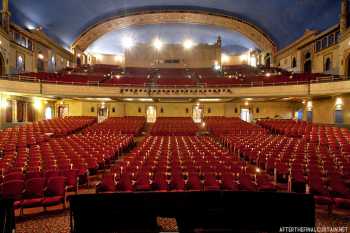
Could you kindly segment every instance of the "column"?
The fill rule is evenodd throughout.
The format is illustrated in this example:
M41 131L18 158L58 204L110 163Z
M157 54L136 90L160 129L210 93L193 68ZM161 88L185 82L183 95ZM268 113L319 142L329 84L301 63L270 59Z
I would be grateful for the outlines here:
M341 0L341 7L340 24L340 33L343 34L346 30L348 26L348 0Z
M26 122L27 122L28 118L28 104L29 103L25 102L23 108L23 121Z
M2 18L2 26L4 30L8 33L10 32L10 17L11 15L9 11L9 1L7 0L2 0L2 2L3 8L1 12Z
M12 123L16 123L18 122L17 119L17 100L13 100L11 101L12 109Z

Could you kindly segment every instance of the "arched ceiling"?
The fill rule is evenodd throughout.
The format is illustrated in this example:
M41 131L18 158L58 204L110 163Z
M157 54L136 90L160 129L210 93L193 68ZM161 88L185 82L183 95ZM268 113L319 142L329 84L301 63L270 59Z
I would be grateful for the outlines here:
M17 23L23 26L41 26L47 34L67 46L71 45L80 34L93 25L109 18L117 15L121 16L133 12L142 10L177 9L199 9L215 13L222 12L245 19L268 33L277 44L279 48L283 47L302 35L305 29L323 29L327 27L332 26L338 22L339 8L340 0L268 0L166 0L96 0L16 0L10 2L10 9L12 13L12 19Z
M216 13L217 14L196 10L171 10L148 11L144 11L136 13L130 13L124 16L115 16L98 23L92 26L82 33L73 44L72 47L82 51L86 50L89 46L99 38L114 31L134 26L155 25L160 25L162 26L170 24L182 24L184 23L196 25L206 25L223 28L227 30L238 32L256 44L262 50L272 53L276 52L276 45L272 39L262 30L249 22L239 18Z
M245 37L240 33L222 28L205 25L181 24L167 23L169 24L146 25L134 26L110 32L105 34L90 45L87 49L88 52L94 54L120 54L124 52L122 42L122 38L130 36L136 41L140 43L150 43L155 38L159 38L166 43L173 43L171 44L181 43L190 38L195 44L200 43L212 44L216 43L218 37L220 34L222 41L222 50L224 53L231 54L233 53L238 54L245 52L250 49L254 49L258 47L255 43Z

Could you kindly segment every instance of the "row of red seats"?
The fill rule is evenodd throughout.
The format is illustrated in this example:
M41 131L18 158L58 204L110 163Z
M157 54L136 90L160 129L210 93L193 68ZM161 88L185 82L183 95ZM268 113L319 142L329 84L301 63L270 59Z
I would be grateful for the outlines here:
M150 80L150 79L145 76L113 76L110 78L105 80L102 84L103 85L133 85L144 86L151 81Z
M247 65L229 66L223 67L223 73L214 71L212 68L170 69L164 68L160 69L138 68L126 68L122 69L119 67L104 65L97 65L91 66L87 65L72 69L59 73L47 73L43 72L35 73L25 73L24 75L36 78L48 82L60 82L84 84L119 85L134 85L143 86L152 83L152 78L157 78L153 84L172 86L181 85L197 85L197 81L208 86L227 85L253 85L257 86L262 85L288 84L289 83L293 84L297 82L304 83L324 77L324 74L311 74L305 73L297 74L293 74L283 70L275 68L264 69L260 68L253 68Z
M193 86L197 84L196 80L192 79L192 77L190 76L163 76L165 75L161 76L157 79L157 84L163 86Z
M171 136L163 137L148 137L135 149L128 155L124 157L111 168L111 172L104 174L102 181L97 186L97 191L101 192L112 191L149 191L153 190L162 191L169 191L174 190L178 191L193 190L197 191L222 190L244 190L248 191L267 190L277 190L271 181L270 177L257 170L246 169L245 165L235 158L226 150L219 145L211 137L201 137L187 136L179 137Z
M32 72L33 73L25 73L21 75L37 78L43 82L57 82L68 83L87 84L94 84L102 82L106 79L106 76L97 74L80 74L52 73L40 72L36 73Z
M294 74L290 75L256 75L252 76L240 75L229 75L225 77L208 77L202 78L203 83L208 86L223 85L233 85L254 86L268 85L289 84L287 83L294 84L298 82L303 83L308 83L308 82L324 76L323 74Z
M19 179L14 179L7 182L3 184L3 190L2 197L6 199L10 199L14 200L14 209L21 209L21 216L23 213L23 209L27 208L40 207L44 207L44 211L48 207L57 205L62 204L65 209L65 196L67 185L67 180L65 176L51 176L46 180L40 177L27 179L26 181Z
M96 122L96 117L69 117L67 118L58 118L50 120L45 120L28 124L13 128L7 128L0 132L0 151L14 151L19 148L25 148L29 146L37 144L42 142L48 140L49 136L57 137L67 135L71 133L81 129Z
M286 184L290 185L289 190L299 192L309 192L314 194L318 203L331 205L334 204L337 206L350 208L350 153L342 151L338 148L331 148L327 146L310 143L300 139L283 136L276 136L263 133L255 135L234 135L221 137L221 142L232 151L239 154L247 161L255 165L264 170L269 174L274 175L277 183Z
M151 130L151 135L166 136L166 135L183 136L191 136L195 135L198 130L198 126L193 122L192 118L188 117L158 117L156 121Z
M261 120L256 123L274 133L281 134L292 137L301 137L307 141L314 143L317 143L322 145L326 145L339 146L345 149L350 149L350 130L329 125L322 125L310 123L304 121L284 120Z
M207 128L210 133L215 136L231 134L249 134L261 132L267 131L261 127L255 126L257 125L250 124L244 121L237 117L227 118L229 117L206 117L205 120Z
M21 172L25 173L32 172L42 172L54 170L63 171L61 170L78 169L79 171L79 175L86 178L89 173L97 172L96 170L113 160L120 154L122 150L128 147L133 141L132 136L121 135L114 133L108 133L101 131L92 132L94 131L83 134L78 134L65 137L56 138L52 138L48 141L40 144L32 146L28 149L24 148L19 149L18 152L6 152L0 162L0 167L2 176L6 176L7 173L14 172Z
M85 129L84 132L99 131L108 133L109 132L113 132L123 134L138 135L142 132L141 131L144 126L146 121L145 117L111 117L101 123L92 125L92 126Z

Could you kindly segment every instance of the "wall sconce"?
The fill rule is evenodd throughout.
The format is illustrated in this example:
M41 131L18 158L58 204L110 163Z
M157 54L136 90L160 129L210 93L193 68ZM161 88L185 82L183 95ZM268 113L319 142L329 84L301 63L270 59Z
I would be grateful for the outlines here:
M344 102L343 104L343 99L341 97L337 97L336 100L335 105L335 109L338 110L342 110L343 108Z

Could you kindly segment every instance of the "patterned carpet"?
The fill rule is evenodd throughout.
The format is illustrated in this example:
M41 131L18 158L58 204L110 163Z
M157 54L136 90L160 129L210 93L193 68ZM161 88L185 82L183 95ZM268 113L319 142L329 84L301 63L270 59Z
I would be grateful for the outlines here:
M56 211L50 214L46 214L45 216L41 215L24 219L18 219L16 227L16 233L70 233L69 216L69 211ZM347 231L343 231L342 233L350 232L350 215L345 215L341 216L337 215L329 216L327 214L317 210L316 223L317 227L347 227ZM158 224L163 232L177 232L176 220L169 218L158 218ZM322 231L322 233L330 233L330 231ZM337 231L338 233L341 231Z

